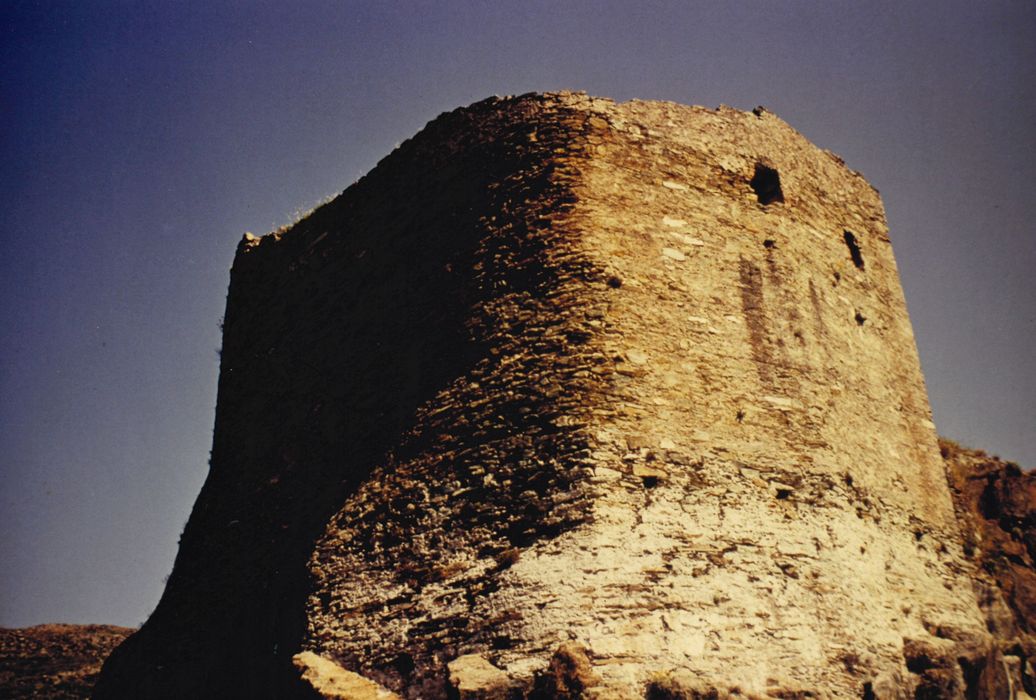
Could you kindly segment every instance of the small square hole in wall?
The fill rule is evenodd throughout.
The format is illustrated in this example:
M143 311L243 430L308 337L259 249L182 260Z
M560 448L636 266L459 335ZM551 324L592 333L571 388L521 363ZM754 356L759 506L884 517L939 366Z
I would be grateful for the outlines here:
M750 181L750 185L755 193L759 202L764 205L784 201L783 193L781 187L779 174L777 170L761 163L756 163L753 177Z

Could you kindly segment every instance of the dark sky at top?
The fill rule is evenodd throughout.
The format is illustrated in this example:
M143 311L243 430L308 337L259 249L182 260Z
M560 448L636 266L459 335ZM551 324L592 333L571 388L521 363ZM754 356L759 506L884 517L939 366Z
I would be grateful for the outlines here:
M264 233L292 221L351 183L438 113L491 95L573 88L621 100L641 98L747 109L764 104L820 146L835 151L881 190L939 432L1036 467L1036 195L1036 4L1029 2L586 2L98 2L4 2L0 4L0 200L0 626L18 626L53 621L138 624L157 603L181 530L205 475L214 414L221 318L234 247L245 231Z

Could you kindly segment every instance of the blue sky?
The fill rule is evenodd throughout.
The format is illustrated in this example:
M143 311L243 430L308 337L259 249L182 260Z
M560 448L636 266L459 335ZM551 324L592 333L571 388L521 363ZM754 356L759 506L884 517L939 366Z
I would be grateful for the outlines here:
M1025 2L434 2L6 2L0 3L0 140L3 220L0 233L0 626L19 626L52 621L139 624L156 604L184 523L207 471L218 368L219 329L234 246L246 230L261 234L290 222L351 183L438 113L492 95L572 88L620 100L640 98L747 109L764 104L820 146L836 152L881 190L938 427L943 435L1036 467L1036 195L1036 4Z

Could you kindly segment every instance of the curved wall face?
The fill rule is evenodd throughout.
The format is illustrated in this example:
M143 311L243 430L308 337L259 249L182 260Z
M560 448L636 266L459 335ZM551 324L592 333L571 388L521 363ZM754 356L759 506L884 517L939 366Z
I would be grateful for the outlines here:
M504 361L497 322L543 324L537 309L559 294L560 277L587 274L576 259L566 259L547 237L527 234L526 229L549 231L551 217L561 217L571 205L561 157L582 117L570 123L568 107L557 101L527 100L503 104L493 100L442 116L380 163L368 176L288 230L241 242L233 267L225 321L217 416L210 472L183 535L177 561L161 602L145 626L111 657L97 689L98 697L282 696L293 691L292 655L299 650L306 624L305 605L313 586L306 563L333 515L377 466L438 448L449 436L430 432L436 421L416 423L415 413L473 369ZM496 429L484 424L463 436L468 443L492 443L524 426L552 433L550 452L575 451L535 403L512 407ZM557 532L586 516L582 510L543 521L530 511L506 527L508 536L522 542L540 531ZM511 488L546 489L573 477L541 469L515 478ZM582 406L583 377L569 382L558 406ZM390 541L402 531L384 530L373 519L369 526ZM541 354L548 357L553 330L543 331ZM535 201L540 219L525 219ZM534 118L544 121L538 133L529 125ZM510 235L489 235L505 226ZM403 508L395 501L380 507Z
M516 695L532 687L560 643L585 647L597 696L636 697L660 674L695 677L700 686L779 694L811 691L849 697L918 686L913 650L982 636L879 198L861 177L771 115L559 94L488 100L438 118L344 194L289 230L242 242L232 275L211 473L188 525L166 595L150 621L107 663L98 695L286 694L294 691L288 658L303 647L411 697L445 697L448 661L475 652L505 671Z

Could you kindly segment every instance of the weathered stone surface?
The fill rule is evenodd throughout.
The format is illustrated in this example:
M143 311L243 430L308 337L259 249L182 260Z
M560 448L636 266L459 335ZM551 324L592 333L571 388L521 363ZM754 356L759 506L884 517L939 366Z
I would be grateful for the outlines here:
M560 700L571 700L596 695L592 690L601 684L601 680L594 671L585 648L578 644L564 643L557 649L551 659L547 669L538 676L534 687L533 698L556 698Z
M512 685L511 680L507 673L489 663L482 656L475 654L467 654L448 663L449 682L453 693L450 695L458 700L505 700Z
M334 662L307 651L296 654L293 658L293 662L302 679L316 695L327 700L398 700L398 696L374 682L343 668Z
M728 700L732 695L729 688L702 682L698 679L669 674L660 674L648 680L645 700Z
M863 178L769 113L604 100L568 93L488 100L439 117L338 198L288 230L242 241L231 275L211 472L186 529L174 573L153 618L106 665L99 696L218 694L226 669L235 669L226 688L255 696L297 693L287 660L303 647L413 699L447 696L450 660L476 653L508 674L516 693L581 693L588 697L643 697L660 673L696 680L689 693L737 692L746 697L912 697L929 685L945 693L971 692L956 650L985 632L931 419L880 200ZM583 652L554 656L570 642Z

